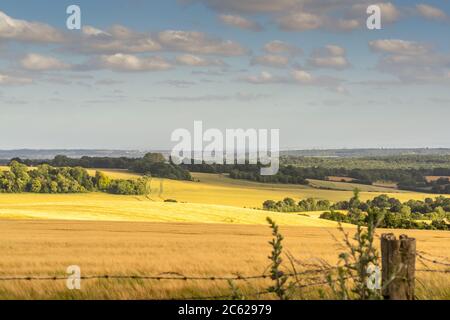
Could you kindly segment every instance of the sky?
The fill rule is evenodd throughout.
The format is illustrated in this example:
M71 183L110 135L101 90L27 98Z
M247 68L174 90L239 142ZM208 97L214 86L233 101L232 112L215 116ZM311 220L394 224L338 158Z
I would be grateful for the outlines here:
M0 4L0 149L55 149L59 148L160 150L172 148L171 133L178 128L193 129L193 121L203 121L204 128L233 129L280 129L280 147L287 149L450 147L450 0L381 2L361 0L177 0L151 1L138 0L40 1L2 0ZM369 30L366 25L368 5L380 6L382 30ZM66 7L77 4L81 10L81 30L68 30Z

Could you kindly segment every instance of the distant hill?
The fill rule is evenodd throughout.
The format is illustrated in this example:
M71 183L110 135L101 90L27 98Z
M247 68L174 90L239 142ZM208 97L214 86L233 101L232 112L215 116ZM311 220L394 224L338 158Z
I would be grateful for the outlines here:
M53 159L57 155L64 155L71 158L80 158L84 156L95 157L107 157L118 158L120 157L137 158L143 157L149 151L131 150L111 150L89 149L47 149L43 150L35 149L20 149L16 150L0 150L0 159L6 160L11 159L17 157L24 159L44 160L49 159ZM153 151L165 154L168 152L162 151Z
M16 150L0 150L0 160L8 160L17 157L24 159L44 160L48 159L52 159L57 155L64 155L71 158L80 158L84 156L95 157L108 157L117 158L121 157L134 158L138 158L142 157L148 152L162 153L166 157L170 156L170 151L166 150L129 150L85 149L18 149ZM355 157L374 157L387 156L410 155L450 155L450 148L424 148L408 149L346 149L302 150L296 150L282 151L280 155L285 156L325 157L338 157L342 158Z

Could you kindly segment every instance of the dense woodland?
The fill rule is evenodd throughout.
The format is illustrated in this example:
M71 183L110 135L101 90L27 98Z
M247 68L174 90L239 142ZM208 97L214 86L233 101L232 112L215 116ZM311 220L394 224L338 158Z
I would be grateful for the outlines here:
M11 160L31 166L36 166L44 164L47 164L54 167L80 167L87 168L110 169L126 169L133 172L153 177L166 178L176 180L191 180L192 178L189 172L183 168L166 161L163 155L158 153L149 153L141 158L128 158L122 157L118 158L104 157L82 157L78 159L72 158L62 155L58 155L52 160L24 160L17 158Z
M10 163L10 170L0 172L0 193L20 193L24 192L56 194L59 193L83 193L95 191L126 195L143 195L147 193L147 178L142 178L134 180L111 179L103 173L97 171L95 177L90 176L86 169L79 167L53 167L46 164L38 165L35 169L31 169L15 160Z
M376 214L379 222L379 227L388 228L411 229L450 230L450 198L446 198L441 196L434 199L428 198L424 201L412 200L402 203L398 199L390 198L386 195L380 195L371 200L361 201L359 197L359 193L356 189L354 196L348 201L343 201L332 204L329 200L316 200L312 198L305 199L297 202L291 198L286 198L281 201L268 200L263 203L263 209L266 210L280 212L296 212L327 211L320 216L320 218L354 224L366 224L369 220L369 214Z

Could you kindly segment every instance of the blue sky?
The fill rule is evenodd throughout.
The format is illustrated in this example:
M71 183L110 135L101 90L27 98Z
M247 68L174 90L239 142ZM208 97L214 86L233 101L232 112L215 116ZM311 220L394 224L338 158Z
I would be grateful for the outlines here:
M206 128L280 128L281 148L428 147L450 147L448 125L450 98L450 0L378 2L382 12L382 30L367 30L365 9L377 1L272 0L94 1L6 1L0 3L0 105L2 117L0 148L80 148L171 149L170 134L177 128L192 129L194 120L202 120ZM80 5L82 15L82 30L67 30L65 9L72 4Z

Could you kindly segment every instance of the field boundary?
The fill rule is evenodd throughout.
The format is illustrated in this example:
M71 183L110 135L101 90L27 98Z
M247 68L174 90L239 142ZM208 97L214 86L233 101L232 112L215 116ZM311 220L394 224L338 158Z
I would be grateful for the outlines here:
M170 272L166 272L155 275L134 275L114 274L90 275L80 276L79 280L135 280L164 281L225 281L229 282L238 281L242 281L246 282L256 280L275 280L272 275L267 274L224 276L187 276L182 274ZM296 287L300 289L328 285L338 282L326 278L327 273L337 269L337 267L325 267L323 268L311 269L300 272L283 273L283 276L300 280L309 281L309 283L300 284ZM68 276L53 276L47 275L43 276L17 275L0 276L0 282L11 281L64 281L68 280ZM417 251L416 256L418 260L425 266L429 263L441 267L450 267L449 258L445 257L440 257L443 261L423 251ZM233 294L226 295L206 296L198 296L179 298L182 300L210 300L231 299ZM424 269L415 269L415 272L424 273L429 273L450 274L450 268L442 269L432 269L428 267ZM273 294L273 292L266 290L247 293L242 296L247 297L258 297L269 294ZM306 276L310 275L317 276L312 278ZM303 279L297 279L301 276L305 276Z

